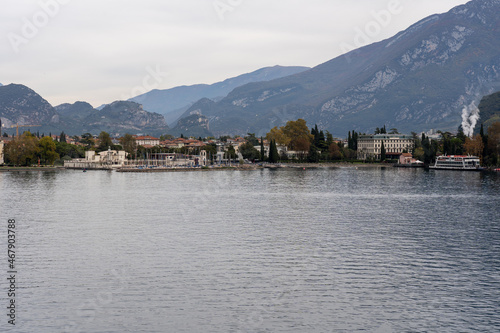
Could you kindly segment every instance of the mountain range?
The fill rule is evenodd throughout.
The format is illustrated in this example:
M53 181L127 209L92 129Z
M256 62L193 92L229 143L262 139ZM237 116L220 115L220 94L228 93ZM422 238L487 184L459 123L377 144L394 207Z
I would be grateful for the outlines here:
M87 133L98 134L103 130L115 135L148 131L158 134L165 133L169 129L163 116L143 110L142 106L134 102L118 101L110 104L100 111L95 109L89 104L85 102L77 102L73 104L65 104L54 107L33 90L23 85L15 84L0 86L0 115L4 128L1 132L7 132L9 128L20 126L20 132L25 130L36 131L47 134L51 133L58 134L63 131L67 134L73 135Z
M479 105L479 111L481 123L485 123L484 124L485 129L495 122L500 122L500 92L496 92L496 93L486 96L482 99ZM476 128L476 132L480 132L478 128Z
M175 126L180 116L194 103L203 98L209 98L213 100L219 100L226 96L234 89L243 85L254 82L264 82L302 72L311 68L296 66L287 67L281 66L276 66L262 68L256 71L242 75L209 85L207 84L200 84L189 86L182 86L164 90L160 90L156 89L128 100L143 104L145 109L164 115L168 124Z
M253 132L263 136L271 127L283 125L289 120L304 118L308 123L330 131L337 136L345 136L348 131L353 129L359 132L372 132L377 127L385 125L389 128L395 127L404 132L433 129L456 130L462 122L462 115L476 108L482 96L500 89L500 0L473 0L446 13L427 17L391 38L355 50L304 72L267 82L251 83L235 89L224 99L210 103L205 100L195 103L183 116L189 116L195 113L209 119L209 128L215 135Z
M264 68L210 85L183 86L165 90L155 90L127 101L118 101L96 108L86 102L65 103L54 107L34 91L26 86L18 84L0 85L0 114L4 127L8 128L16 124L23 125L40 125L36 130L46 133L52 132L57 133L64 131L68 134L75 135L86 133L99 134L102 130L114 135L120 135L125 133L158 135L165 134L171 132L181 134L184 130L195 127L194 119L186 119L179 123L177 127L170 129L165 118L170 119L177 125L177 119L193 102L205 97L222 98L230 91L239 85L262 80L268 80L300 72L309 69L305 67L291 67L275 66ZM206 129L194 131L200 135L207 136L212 134ZM177 116L174 111L179 106L181 111ZM143 101L142 105L133 100ZM163 112L163 114L155 112L155 110ZM198 121L196 125L202 127Z
M85 101L53 107L45 100L29 88L19 85L0 86L0 115L4 124L38 124L76 134L106 130L112 133L131 133L202 135L240 135L250 133L265 135L272 127L284 125L287 121L302 118L311 126L317 124L320 129L329 131L336 136L344 138L349 130L370 133L377 127L397 128L401 132L417 132L433 129L456 131L459 125L471 132L480 117L478 106L482 97L500 90L500 0L473 0L442 14L429 16L390 38L352 51L310 69L303 67L269 67L211 85L184 86L165 90L154 90L125 102L114 102L98 111Z

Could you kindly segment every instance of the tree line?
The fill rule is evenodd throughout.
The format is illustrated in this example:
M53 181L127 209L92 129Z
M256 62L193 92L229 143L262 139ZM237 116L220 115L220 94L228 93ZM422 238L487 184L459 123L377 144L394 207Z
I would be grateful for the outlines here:
M86 150L94 150L98 152L110 149L119 150L123 149L122 145L114 145L109 134L105 132L101 132L96 141L90 133L83 134L78 140L81 145L76 145L68 143L68 137L63 131L59 136L59 140L53 140L51 132L48 136L37 134L28 131L6 143L4 147L4 156L5 164L19 166L44 165L53 165L57 163L62 165L64 160L68 160L76 158L84 158ZM134 144L136 140L130 135L123 138L133 139ZM124 143L129 143L125 140Z
M272 128L265 137L257 138L254 133L250 133L245 137L246 143L240 146L239 150L243 157L253 161L258 160L273 163L291 161L284 149L279 152L278 147L286 147L287 151L292 151L296 154L293 160L303 162L310 162L314 163L326 161L352 160L356 159L356 154L358 133L354 131L349 132L348 144L345 148L342 140L335 140L330 132L318 129L317 125L309 129L304 119L298 119L294 121L288 121L284 126ZM264 138L268 143L268 157L264 153ZM256 147L260 146L260 152Z
M250 133L245 137L246 143L239 147L239 151L245 159L267 161L273 163L290 161L285 151L279 151L278 147L282 146L296 153L294 160L304 162L355 161L357 156L359 133L353 130L348 132L346 146L342 140L335 140L330 132L318 129L317 125L309 129L305 120L300 119L287 122L284 126L272 128L265 137L257 138L254 133ZM63 164L64 160L84 157L87 150L104 151L109 149L116 150L126 150L130 159L145 158L150 150L138 145L133 135L127 134L122 137L118 145L114 145L109 134L103 131L96 139L90 133L86 133L79 137L72 137L79 140L80 146L67 143L68 136L62 131L58 141L52 139L52 135L47 136L26 132L5 144L4 149L5 163L9 165L26 166L35 164L52 165L56 163ZM433 163L437 155L472 155L477 156L481 159L482 165L489 167L500 167L500 121L489 126L486 131L481 124L480 132L469 139L459 126L457 134L439 131L440 136L437 140L423 134L412 133L414 145L411 151L414 157L429 165ZM217 155L217 146L213 143L195 149L186 147L175 149L155 147L154 151L160 153L172 153L195 154L202 150L206 150L209 155ZM237 157L234 147L229 147L226 153L228 158L233 159ZM377 134L387 134L386 126L375 129ZM264 138L268 143L269 155L264 154ZM382 145L381 161L385 159L386 148ZM397 129L391 128L388 134L398 134ZM254 149L260 145L260 150Z
M424 134L420 136L413 132L412 133L415 144L413 151L413 156L428 165L433 163L438 155L471 155L479 157L483 166L490 167L500 166L500 122L496 122L489 126L486 133L482 124L478 134L471 137L466 136L460 125L456 135L449 132L438 131L440 138L436 140L430 138Z

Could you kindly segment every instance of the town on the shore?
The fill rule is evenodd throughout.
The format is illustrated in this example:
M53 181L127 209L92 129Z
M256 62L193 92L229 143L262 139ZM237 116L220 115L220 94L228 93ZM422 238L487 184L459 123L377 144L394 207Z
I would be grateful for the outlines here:
M188 168L240 167L246 165L264 164L268 165L294 163L383 163L417 167L427 166L433 163L438 155L471 155L479 157L482 165L494 168L500 165L500 121L490 125L486 131L481 127L479 132L471 137L466 136L460 127L456 133L437 131L422 133L400 134L396 128L387 129L383 126L375 130L373 134L358 133L350 130L345 139L334 138L330 132L321 130L316 125L310 129L302 118L295 121L288 121L284 126L272 128L265 137L257 137L252 133L242 136L233 137L229 136L201 138L165 135L158 137L127 134L115 138L105 132L95 135L88 133L77 136L69 136L63 132L57 135L26 131L19 135L0 134L0 164L4 167L30 167L53 166L81 169L112 169L131 170Z

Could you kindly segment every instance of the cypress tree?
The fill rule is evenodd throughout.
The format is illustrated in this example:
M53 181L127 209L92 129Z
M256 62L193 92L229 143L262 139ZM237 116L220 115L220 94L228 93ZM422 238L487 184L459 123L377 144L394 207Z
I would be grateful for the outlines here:
M326 141L325 136L323 131L322 129L319 133L318 148L322 150L323 151L327 149Z
M481 124L480 133L483 143L483 159L485 159L489 157L490 153L488 147L488 135L485 135L484 132L483 124Z
M67 142L66 135L64 132L64 130L60 135L59 142L63 142L65 143Z
M386 152L383 141L382 140L381 149L381 161L385 161L386 157Z
M277 163L279 159L279 156L276 145L276 141L275 140L271 140L269 150L269 162L272 163Z
M265 161L265 157L264 144L262 136L260 139L261 142L260 147L260 159L261 161Z

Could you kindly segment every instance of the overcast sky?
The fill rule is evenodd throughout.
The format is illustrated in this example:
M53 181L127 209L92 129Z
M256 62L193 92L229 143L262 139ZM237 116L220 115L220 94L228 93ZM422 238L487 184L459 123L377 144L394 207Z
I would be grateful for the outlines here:
M0 15L0 80L1 84L18 83L29 86L55 106L65 102L86 101L95 106L132 96L153 88L166 89L177 86L201 83L213 83L264 67L276 65L313 67L344 53L348 49L388 38L423 18L432 14L445 12L468 1L462 0L195 0L3 0Z

